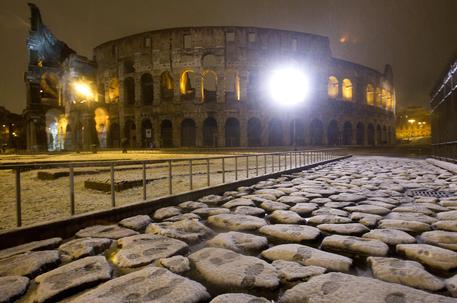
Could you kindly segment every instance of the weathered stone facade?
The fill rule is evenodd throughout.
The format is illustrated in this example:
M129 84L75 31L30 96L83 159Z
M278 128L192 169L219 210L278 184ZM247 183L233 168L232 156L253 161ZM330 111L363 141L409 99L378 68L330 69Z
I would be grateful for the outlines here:
M332 58L328 38L315 35L280 30L245 27L193 27L159 30L135 35L108 42L96 47L94 51L97 68L99 103L106 106L110 119L109 144L116 147L124 136L131 147L232 146L269 146L292 145L295 124L295 145L376 145L393 143L394 133L394 114L395 106L392 70L388 64L384 73L356 64ZM270 102L264 86L273 68L283 65L293 65L308 73L312 85L310 95L305 103L293 108L283 108ZM336 77L336 84L331 82L331 76Z
M29 149L68 150L86 148L97 145L101 148L199 147L225 147L308 145L377 145L393 143L394 129L395 96L392 69L388 64L383 72L332 57L328 38L316 35L280 30L249 27L195 27L158 30L139 34L104 43L94 48L94 61L77 55L62 42L56 39L42 23L38 8L32 5L32 26L28 42L29 54L29 66L26 78L28 97L25 113L27 118L27 145ZM288 107L272 102L268 93L270 77L274 70L285 66L292 66L303 71L309 79L309 94L306 101L294 107ZM76 90L79 82L84 86L83 96Z

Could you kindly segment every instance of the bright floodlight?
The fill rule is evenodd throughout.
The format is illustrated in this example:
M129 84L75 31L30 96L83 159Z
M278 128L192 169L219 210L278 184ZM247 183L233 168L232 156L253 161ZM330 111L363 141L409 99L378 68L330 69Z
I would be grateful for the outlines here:
M308 88L308 81L304 73L295 68L289 67L275 70L272 74L270 80L268 84L269 91L271 96L275 102L288 106L300 103L304 101L306 97Z
M93 93L91 88L90 85L82 81L78 81L73 83L73 87L78 94L86 98L93 98Z

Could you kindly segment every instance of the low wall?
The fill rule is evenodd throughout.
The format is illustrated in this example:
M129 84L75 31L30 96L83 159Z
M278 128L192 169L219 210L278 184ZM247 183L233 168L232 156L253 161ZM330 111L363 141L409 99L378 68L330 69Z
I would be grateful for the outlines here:
M13 229L0 233L0 249L38 240L54 237L68 238L73 237L76 232L83 228L98 224L107 224L120 221L124 218L141 214L151 214L156 210L163 207L174 206L182 202L192 200L196 200L204 196L214 194L221 194L227 191L234 190L241 186L250 186L260 181L270 178L275 178L285 174L297 172L325 164L345 159L351 157L351 155L338 157L338 158L287 170L256 177L223 184L191 191L175 195L135 203L106 210L87 213L70 217L66 219Z

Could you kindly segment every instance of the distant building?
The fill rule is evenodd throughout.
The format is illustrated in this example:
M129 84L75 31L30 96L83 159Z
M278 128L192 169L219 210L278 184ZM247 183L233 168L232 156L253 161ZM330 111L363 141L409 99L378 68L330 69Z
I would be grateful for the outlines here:
M447 70L443 74L432 93L431 103L430 101L432 111L431 115L432 129L432 136L433 156L447 160L457 162L457 57L455 57Z
M23 133L23 119L21 115L9 112L8 110L0 106L0 149L18 149L26 147L24 143L25 137Z
M28 148L53 150L87 148L95 143L101 148L118 148L122 145L134 148L163 147L228 147L306 145L383 145L393 143L395 138L395 92L392 67L388 65L381 71L332 57L329 38L313 34L253 27L218 26L163 29L141 33L106 42L94 48L94 62L78 55L64 43L56 39L44 25L37 7L31 4L32 14L29 44L29 65L26 80L29 97L27 104ZM307 71L312 83L308 102L288 110L269 103L267 83L274 67L291 65Z
M396 137L398 141L403 142L414 142L429 143L430 138L431 134L430 111L424 107L417 106L413 106L402 109L397 111L396 120Z

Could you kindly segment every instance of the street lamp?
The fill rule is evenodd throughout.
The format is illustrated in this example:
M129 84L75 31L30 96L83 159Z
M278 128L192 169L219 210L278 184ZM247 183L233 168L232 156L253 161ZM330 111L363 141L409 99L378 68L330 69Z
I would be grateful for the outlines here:
M77 112L78 120L79 125L81 118L81 104L88 103L95 100L95 95L93 90L89 82L85 80L81 79L75 81L71 83L75 96L73 102L76 106L75 107ZM89 140L89 146L92 142L92 136L90 127L87 124L87 130L86 130ZM77 152L79 152L80 146L79 138L78 136L77 148ZM82 129L80 129L78 124L78 130L80 135L82 135L82 130L84 130L84 125Z
M293 107L304 102L309 92L309 81L307 76L300 69L290 66L286 66L272 71L271 76L268 82L268 91L273 101L279 105L286 107ZM296 119L293 119L293 135L292 137L294 146L294 150L296 150Z

